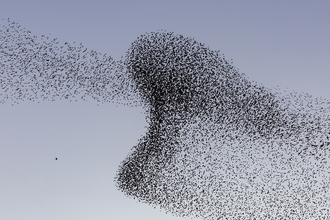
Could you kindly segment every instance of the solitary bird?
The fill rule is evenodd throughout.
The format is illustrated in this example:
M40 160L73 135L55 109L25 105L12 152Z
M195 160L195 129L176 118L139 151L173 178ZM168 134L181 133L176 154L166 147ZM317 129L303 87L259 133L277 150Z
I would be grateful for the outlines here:
M58 160L57 156L56 158L55 156L55 160Z

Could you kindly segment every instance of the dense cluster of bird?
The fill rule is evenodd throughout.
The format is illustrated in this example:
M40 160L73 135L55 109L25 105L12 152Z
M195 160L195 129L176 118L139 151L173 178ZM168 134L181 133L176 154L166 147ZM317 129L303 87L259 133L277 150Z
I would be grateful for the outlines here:
M116 102L133 106L140 105L138 100L137 93L133 91L132 83L127 76L122 60L118 61L114 61L112 57L106 54L102 54L86 48L81 44L77 45L68 43L60 44L57 39L49 36L42 35L40 39L29 31L22 27L17 23L2 19L2 26L0 30L0 103L10 102L16 104L23 100L40 101L48 100L53 101L59 99L67 99L71 101L94 99L99 103L110 102Z
M52 100L57 97L75 100L89 96L101 102L115 102L132 105L141 105L146 108L149 125L147 132L120 165L115 179L116 185L125 195L164 210L178 216L196 217L207 220L220 219L323 219L330 218L330 102L321 98L312 98L309 94L287 93L274 89L268 89L256 83L252 83L219 53L190 38L164 31L153 32L141 36L133 42L124 59L115 62L111 57L85 49L82 45L73 47L68 44L62 46L55 40L44 40L40 42L28 32L11 22L0 31L0 66L1 98L15 102L19 100L30 99Z

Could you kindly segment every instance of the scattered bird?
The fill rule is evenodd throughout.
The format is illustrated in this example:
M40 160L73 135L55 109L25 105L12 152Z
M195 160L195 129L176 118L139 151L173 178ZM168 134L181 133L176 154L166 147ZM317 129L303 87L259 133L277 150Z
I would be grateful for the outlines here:
M146 116L149 126L146 133L120 165L115 180L117 188L129 197L162 209L181 217L197 217L208 220L215 219L325 219L330 217L330 178L329 168L330 101L320 98L313 98L307 93L284 92L279 89L269 89L251 81L237 70L219 51L212 50L192 38L165 31L146 33L133 42L125 57L118 61L113 60L111 56L87 49L81 44L77 45L68 43L63 44L46 36L39 38L9 19L0 30L0 102L16 104L23 100L38 101L65 99L72 101L85 100L95 100L99 103L112 102L130 106L142 106L147 111Z

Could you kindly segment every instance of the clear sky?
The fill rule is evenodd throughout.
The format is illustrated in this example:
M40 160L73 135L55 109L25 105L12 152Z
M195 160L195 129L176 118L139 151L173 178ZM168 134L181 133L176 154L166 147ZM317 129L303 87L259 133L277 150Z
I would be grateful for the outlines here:
M81 42L87 48L112 55L116 59L123 57L133 41L142 34L162 29L191 37L215 50L220 50L228 60L233 59L233 65L252 79L268 87L280 87L330 99L330 14L330 1L325 0L305 1L300 0L286 1L242 1L215 1L175 0L159 1L143 0L139 1L125 0L118 1L84 0L52 0L48 1L34 0L0 0L0 19L10 19L17 22L37 36L50 34L61 42ZM162 219L166 220L181 219L125 197L114 185L114 177L118 166L145 131L146 122L141 108L126 107L108 103L97 106L94 101L72 103L65 101L33 103L26 101L14 106L7 104L0 105L0 219L16 220L71 219L85 220L89 219L144 220Z

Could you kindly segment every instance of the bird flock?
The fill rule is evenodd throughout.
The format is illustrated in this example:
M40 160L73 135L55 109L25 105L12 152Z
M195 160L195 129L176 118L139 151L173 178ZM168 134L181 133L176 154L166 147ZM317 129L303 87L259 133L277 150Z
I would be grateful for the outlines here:
M22 27L17 23L2 19L3 24L0 33L0 74L1 90L0 103L9 102L13 104L17 104L21 101L28 100L40 102L45 100L52 101L63 99L67 99L71 101L94 99L99 103L110 102L133 106L140 105L137 93L133 91L132 82L130 82L127 74L122 74L125 70L122 60L114 61L112 57L106 54L102 54L93 50L89 50L80 43L79 45L66 43L60 44L57 39L49 36L42 35L40 39L29 31Z
M330 101L320 98L314 98L306 93L286 92L277 88L269 89L251 81L226 60L224 56L191 38L163 30L142 35L134 41L124 57L119 61L115 61L109 56L86 48L82 45L61 44L56 40L44 36L40 39L9 19L0 30L0 101L15 104L23 100L40 101L62 99L73 101L95 99L98 103L113 102L131 106L143 106L146 110L146 119L149 125L146 133L119 166L115 179L115 184L126 196L159 208L176 216L209 220L230 219L330 219Z

